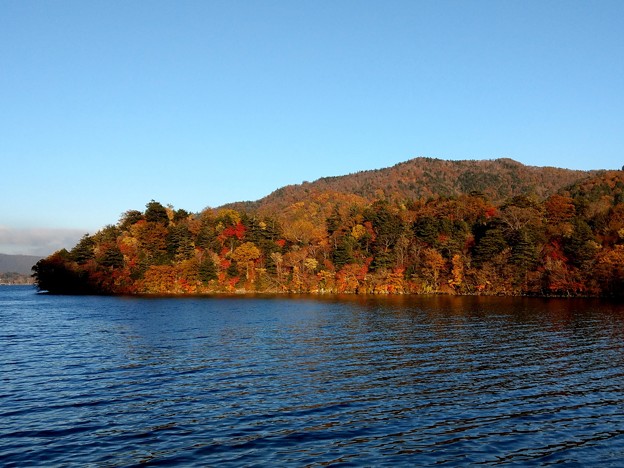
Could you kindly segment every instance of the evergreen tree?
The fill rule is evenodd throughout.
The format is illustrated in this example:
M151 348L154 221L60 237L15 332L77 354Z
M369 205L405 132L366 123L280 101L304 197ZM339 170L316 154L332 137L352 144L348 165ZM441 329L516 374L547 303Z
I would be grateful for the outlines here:
M473 260L478 267L503 251L507 246L504 236L500 228L497 227L488 229L476 245L473 251Z
M104 253L101 260L100 259L100 264L106 267L114 268L118 268L123 267L124 263L124 259L123 255L117 246L114 246L107 249Z
M169 229L166 240L166 248L170 260L186 260L192 258L194 251L194 247L191 234L186 225L182 224L183 225L170 226Z
M354 239L350 236L347 235L342 237L338 242L335 248L332 252L332 261L337 270L348 264L353 263L354 260L353 255L353 249Z
M174 223L178 223L185 220L189 218L190 214L185 210L183 209L179 209L174 212L173 219Z
M69 256L71 259L79 264L83 264L95 257L94 249L95 245L95 242L93 238L86 233L80 240L77 245L73 248L69 254Z
M226 270L229 277L233 278L237 276L238 276L239 272L238 266L236 262L234 261L232 261L230 265Z
M340 229L342 218L338 210L338 206L334 206L331 216L326 220L326 225L327 233L331 236L335 232Z
M203 284L207 284L209 281L217 279L217 269L212 259L208 256L202 260L199 266L199 278Z
M590 227L587 222L578 218L573 223L574 229L571 235L564 239L564 252L568 258L569 262L575 266L580 267L586 262L594 258L597 250L597 243Z
M412 230L417 239L431 246L435 245L437 241L439 233L439 223L436 218L429 216L423 216L413 223Z
M166 209L163 205L158 202L152 200L146 205L145 218L148 222L158 223L162 224L166 226L169 224L169 220L168 215Z
M196 246L204 249L217 250L219 248L217 240L217 235L213 224L206 221L202 221L201 227L195 241Z
M371 265L372 269L390 268L395 262L396 254L394 248L397 242L402 235L404 226L401 217L390 209L388 202L384 201L377 201L368 209L364 213L364 218L372 223L376 236L372 249L374 257L374 261Z

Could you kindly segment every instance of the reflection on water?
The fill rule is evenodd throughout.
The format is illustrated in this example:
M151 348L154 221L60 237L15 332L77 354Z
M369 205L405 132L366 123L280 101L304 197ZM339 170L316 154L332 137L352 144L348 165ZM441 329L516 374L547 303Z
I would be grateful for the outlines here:
M317 466L342 463L358 465L487 464L539 464L622 465L624 461L624 308L621 304L592 300L418 296L382 297L220 297L196 299L136 299L93 297L55 297L34 294L29 288L0 288L0 465L71 465L124 466L144 463L161 464Z

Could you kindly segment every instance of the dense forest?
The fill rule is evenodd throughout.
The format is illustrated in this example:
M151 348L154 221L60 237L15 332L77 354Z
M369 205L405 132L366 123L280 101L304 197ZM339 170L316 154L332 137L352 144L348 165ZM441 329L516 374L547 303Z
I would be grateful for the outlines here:
M499 204L514 196L530 193L543 198L590 175L588 172L558 168L527 166L510 159L451 161L421 157L397 164L388 168L364 171L342 176L326 177L310 182L282 187L258 201L233 203L224 207L250 212L272 213L286 208L292 204L328 192L359 196L367 200L383 199L392 203L403 203L407 200L418 200L433 197L450 197L479 191L493 203Z
M72 250L61 250L35 264L33 275L40 289L55 293L135 294L206 294L220 292L282 292L390 294L417 293L589 296L622 296L624 292L624 171L581 172L550 168L530 168L509 160L497 160L498 166L485 165L482 172L474 170L482 162L440 162L439 167L450 167L454 170L422 170L401 182L421 189L421 195L394 190L401 185L392 177L377 171L349 176L342 180L348 189L337 190L323 180L295 186L254 203L240 204L192 213L151 200L143 211L131 210L123 214L117 225L110 225L92 235L85 235ZM421 185L422 179L438 178L440 185L455 180L452 190L437 191L435 184ZM416 160L404 163L411 172L416 167L440 160ZM370 185L366 191L356 189L360 180Z

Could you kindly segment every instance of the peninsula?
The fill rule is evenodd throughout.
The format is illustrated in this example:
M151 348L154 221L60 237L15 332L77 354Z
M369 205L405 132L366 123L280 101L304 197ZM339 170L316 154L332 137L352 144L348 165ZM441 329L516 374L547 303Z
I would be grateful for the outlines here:
M449 161L419 157L389 168L335 177L284 187L258 201L236 203L194 214L151 200L144 210L127 210L118 222L80 240L74 248L57 252L34 265L34 279L41 290L59 294L190 294L273 292L304 293L414 294L476 294L562 296L622 296L624 292L624 171L576 171L558 168L526 166L509 159L478 161Z

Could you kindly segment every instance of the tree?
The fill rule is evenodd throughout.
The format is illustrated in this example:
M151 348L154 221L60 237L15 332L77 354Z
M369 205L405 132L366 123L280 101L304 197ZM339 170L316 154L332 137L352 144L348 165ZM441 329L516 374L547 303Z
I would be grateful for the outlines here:
M372 223L375 234L375 240L373 243L373 249L374 259L371 266L374 270L392 267L396 259L393 248L403 233L403 222L400 216L391 210L388 203L384 201L377 201L369 208L364 213L364 219Z
M182 209L177 209L179 210L174 211L173 220L176 223L186 220L190 217L190 215L186 210Z
M246 242L238 247L232 252L231 257L234 261L240 265L244 266L246 270L246 276L247 280L253 279L253 261L259 258L262 252L251 242Z
M512 264L516 266L516 280L523 285L523 288L526 292L528 285L529 271L533 270L539 260L537 248L536 244L533 240L531 232L526 229L522 229L517 234L517 239L512 246L511 258L510 260Z
M573 224L573 230L572 234L564 239L564 252L572 265L580 267L594 258L599 246L596 242L590 226L584 220L577 218Z
M76 246L71 250L70 254L70 258L79 264L83 264L95 257L94 249L95 245L95 242L93 238L86 233L80 240Z
M423 251L423 263L424 269L422 273L424 277L428 280L429 285L433 291L438 291L439 285L440 275L445 268L446 262L440 253L436 249L428 248Z
M190 259L194 253L194 247L191 234L188 228L185 224L178 224L180 225L170 226L166 239L166 248L170 259L179 261Z
M280 234L277 223L274 219L266 217L265 218L261 218L254 216L250 216L244 215L241 221L246 228L246 234L245 239L253 243L262 251L262 255L268 257L271 253L279 250L279 246L275 242L280 236Z
M331 215L327 218L326 222L326 226L328 234L331 235L340 228L342 218L337 206L334 206Z
M211 220L202 219L200 228L195 240L195 245L203 249L211 249L217 252L219 243L217 239L217 234L215 230L215 226Z
M462 258L459 254L455 254L452 259L452 269L451 271L452 277L449 281L449 285L454 288L458 291L464 290L464 262Z
M353 253L353 249L355 241L351 235L345 235L340 238L332 252L332 261L336 269L340 269L345 265L352 263L354 260Z
M270 266L275 269L275 272L277 276L278 284L282 284L283 280L283 276L282 272L283 262L284 262L282 254L278 252L274 252L269 255L270 261Z
M480 238L473 250L473 261L479 266L491 259L503 251L507 246L502 230L497 227L493 227L486 230L485 234Z
M210 256L206 255L204 259L200 262L199 267L199 279L204 285L208 284L212 280L217 280L217 269L215 264L213 260Z
M99 262L102 265L109 268L119 268L123 267L124 263L124 257L119 248L115 244L106 249L103 254Z
M139 249L139 256L145 259L147 266L155 264L164 264L169 262L167 251L167 240L168 230L163 224L154 222L140 221L131 227L131 233L137 240L137 245Z
M574 218L576 210L573 200L569 197L556 194L548 198L544 204L546 215L548 222L555 224L568 221Z
M438 220L432 216L423 216L413 223L412 229L416 238L421 241L431 246L435 245L440 232L440 228Z
M143 219L144 219L143 213L137 210L127 210L121 217L118 224L122 230L126 230L130 228L130 226Z
M525 230L521 230L519 237L512 247L511 261L520 268L523 272L533 267L538 258L536 247L534 242L532 241L530 233Z
M169 219L166 208L158 202L151 200L146 206L145 217L146 221L154 223L158 223L167 226L169 223Z
M70 253L67 250L63 249L40 261L32 268L34 278L37 284L39 290L46 291L56 294L88 294L97 292L93 286L89 283L87 273L73 267Z

